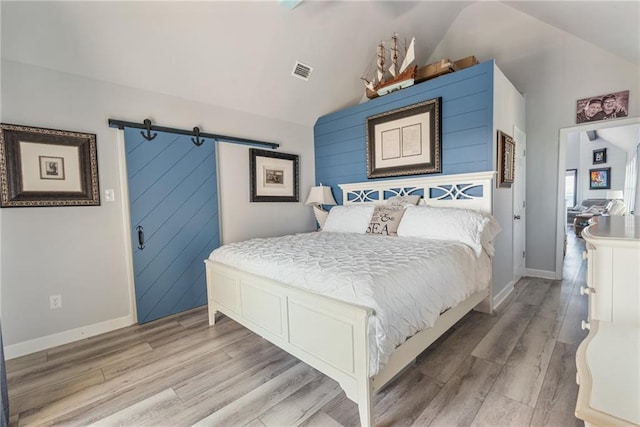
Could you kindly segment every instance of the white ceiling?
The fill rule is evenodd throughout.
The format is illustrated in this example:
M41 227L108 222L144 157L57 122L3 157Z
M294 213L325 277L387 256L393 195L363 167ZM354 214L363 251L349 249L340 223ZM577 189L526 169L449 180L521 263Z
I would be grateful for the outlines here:
M256 114L311 126L318 117L356 103L362 98L363 88L359 79L374 59L376 43L398 31L401 37L417 37L417 64L424 64L459 13L473 2L453 1L304 1L292 11L273 1L199 1L195 2L149 1L108 2L88 1L63 2L59 1L31 2L2 0L2 57L7 59ZM514 1L506 4L616 54L632 63L640 64L640 1ZM308 82L292 77L291 72L296 59L315 68Z
M599 129L597 131L598 137L607 141L617 146L628 153L629 159L631 158L636 151L636 148L640 140L640 125L636 124L634 125L617 126L609 128Z

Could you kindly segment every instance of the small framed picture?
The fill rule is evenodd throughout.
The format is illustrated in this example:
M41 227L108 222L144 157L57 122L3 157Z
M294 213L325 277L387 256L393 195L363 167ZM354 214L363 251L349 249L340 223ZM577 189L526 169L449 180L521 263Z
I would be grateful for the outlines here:
M589 169L589 190L607 189L611 189L611 167L607 168Z
M251 202L299 202L299 175L298 156L296 155L256 149L250 149L250 192Z
M593 150L593 164L602 164L607 162L606 155L607 150L608 149L604 148L603 149Z
M514 181L515 167L515 142L512 137L503 132L498 129L498 157L497 161L498 165L498 174L497 187L510 187Z

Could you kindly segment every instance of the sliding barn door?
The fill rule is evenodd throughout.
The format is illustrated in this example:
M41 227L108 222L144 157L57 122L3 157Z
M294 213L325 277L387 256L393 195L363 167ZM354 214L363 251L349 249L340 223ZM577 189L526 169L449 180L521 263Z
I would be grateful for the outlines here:
M215 143L208 139L200 146L196 146L188 136L159 132L153 140L147 141L142 135L140 129L124 128L129 195L137 316L139 324L206 304L206 288L204 260L220 244L218 204L217 169Z

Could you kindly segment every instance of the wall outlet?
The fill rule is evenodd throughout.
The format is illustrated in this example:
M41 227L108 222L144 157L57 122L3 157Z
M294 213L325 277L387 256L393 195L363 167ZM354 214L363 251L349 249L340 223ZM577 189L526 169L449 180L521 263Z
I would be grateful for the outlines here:
M51 296L50 297L50 309L57 309L62 307L62 304L61 295L53 295Z

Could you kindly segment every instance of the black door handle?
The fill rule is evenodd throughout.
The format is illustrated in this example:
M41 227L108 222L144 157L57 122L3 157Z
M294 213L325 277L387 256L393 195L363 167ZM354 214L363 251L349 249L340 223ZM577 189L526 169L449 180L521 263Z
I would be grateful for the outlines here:
M142 250L145 248L144 241L144 234L143 227L139 225L139 226L136 227L138 234L138 247L141 251Z
M520 220L521 218L521 216L519 215L514 215L514 220Z

